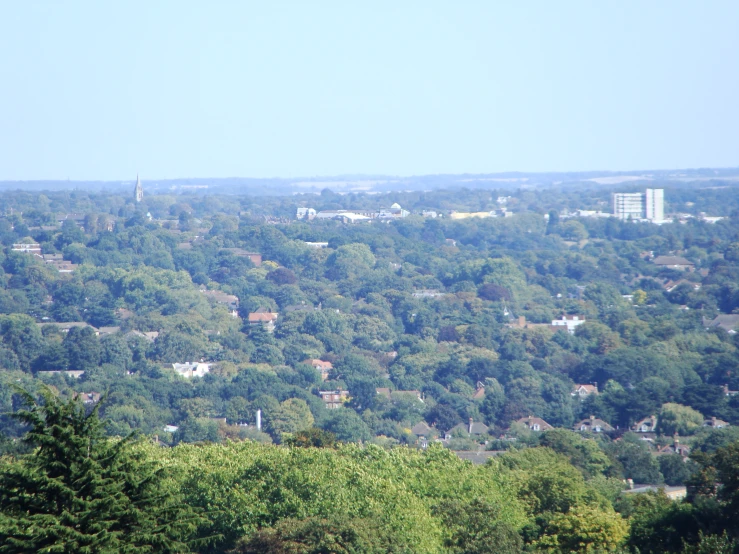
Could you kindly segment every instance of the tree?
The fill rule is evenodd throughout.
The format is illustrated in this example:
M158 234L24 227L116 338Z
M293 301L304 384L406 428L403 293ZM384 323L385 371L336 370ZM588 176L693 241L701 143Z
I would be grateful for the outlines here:
M545 534L536 544L542 551L563 553L578 552L616 552L620 547L626 538L628 529L627 523L619 514L612 510L605 510L599 507L579 506L566 513L557 513L546 525Z
M462 419L454 409L445 404L438 404L428 412L426 416L426 420L437 427L440 431L447 431L462 421Z
M99 341L93 329L88 326L83 327L74 327L70 328L65 337L62 344L66 349L70 367L76 370L89 370L98 367L100 363L101 349Z
M572 220L568 220L559 226L559 230L558 233L565 239L571 241L579 241L587 238L588 234L587 230L583 224L578 221Z
M560 218L559 213L555 210L550 210L548 214L548 221L546 231L547 235L557 232L559 225Z
M97 405L88 415L82 402L76 399L63 403L48 389L43 389L41 404L26 391L21 392L29 407L16 413L15 417L31 427L24 440L37 448L33 455L18 461L3 460L0 475L0 553L27 552L182 552L188 550L187 542L203 519L164 486L167 478L164 470L146 459L145 452L132 437L117 441L104 438Z
M282 267L280 267L267 274L266 278L271 281L278 285L291 285L297 283L297 278L293 272L289 269Z
M314 427L299 431L286 441L287 446L300 447L334 448L336 444L336 437L333 433Z
M341 513L327 519L314 517L303 520L288 519L281 521L273 528L262 529L250 537L243 539L229 554L383 554L394 550L398 542L380 522L369 519L353 519ZM403 551L411 545L404 545Z
M642 289L638 289L633 292L633 300L635 304L639 305L643 305L646 301L648 297L647 293L643 290Z
M611 442L604 448L607 454L613 459L620 463L623 468L623 478L632 478L635 483L649 483L658 484L662 482L663 478L659 470L659 465L655 457L650 453L648 448L643 442L636 439L632 439L626 435L624 440Z
M660 472L663 474L666 484L672 486L684 485L687 480L691 475L695 465L692 461L687 461L683 459L682 455L678 454L667 454L659 457Z
M366 423L352 410L344 408L331 410L331 414L323 424L324 429L334 434L339 441L349 442L367 441L372 437L372 433Z
M327 276L334 280L348 279L362 275L369 271L375 265L376 259L369 247L365 244L357 243L342 245L328 257L327 264L328 269Z
M586 477L591 477L604 474L612 464L605 453L601 450L596 441L585 439L577 433L564 429L551 429L541 434L540 445L551 448L555 451L568 457L572 464L583 472Z
M271 434L278 437L284 433L294 433L309 428L313 425L314 419L306 402L301 399L291 398L281 403L278 408L269 413L268 426Z
M523 551L523 542L520 535L514 527L500 518L501 507L485 499L477 498L468 504L457 500L445 500L434 508L435 515L440 516L451 535L446 542L447 552L459 554L475 553L484 554L515 554Z
M511 294L509 290L502 286L491 283L485 283L478 288L477 293L480 298L487 300L494 301L511 300Z
M703 415L699 412L689 407L674 403L667 403L663 405L658 417L658 432L665 435L671 435L675 434L684 435L688 435L693 433L703 426L704 419Z
M220 438L218 431L218 423L212 419L193 417L187 417L179 426L173 437L175 443L184 442L188 443L201 442L219 442Z

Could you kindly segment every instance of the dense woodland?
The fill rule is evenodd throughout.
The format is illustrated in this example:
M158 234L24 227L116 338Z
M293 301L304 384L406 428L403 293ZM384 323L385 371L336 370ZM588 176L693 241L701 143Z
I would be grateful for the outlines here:
M3 192L0 243L0 552L521 552L734 552L739 534L739 394L739 334L705 324L719 315L739 313L739 189L718 182L704 187L664 187L668 211L725 216L713 225L697 219L663 225L559 216L572 209L608 209L609 189L582 187L513 191L447 190L371 195L215 196L187 195L128 197L84 192ZM413 215L391 222L295 221L297 207L375 209L398 202ZM492 210L503 193L514 217L458 220L420 217L421 210ZM623 494L628 482L688 487L685 501L672 501L663 493ZM31 243L75 266L69 274L33 253L13 251L13 245ZM585 317L574 333L518 323L546 324L566 314ZM208 375L186 379L172 370L172 363L209 362ZM343 407L328 410L318 391L348 390ZM459 458L459 451L504 451L478 466ZM656 266L655 257L686 257L692 272ZM596 434L573 430L592 415L614 429ZM632 426L654 414L658 423L647 441ZM515 421L532 415L555 427L539 433ZM278 313L273 329L248 321L257 312ZM598 395L572 396L575 385L597 383ZM206 289L239 298L235 313ZM422 421L430 427L428 445L410 430ZM487 432L473 435L457 425L484 422ZM331 362L326 381L308 360ZM691 451L668 451L677 436ZM258 267L242 251L262 254ZM101 394L85 405L80 394ZM62 372L85 371L79 378Z

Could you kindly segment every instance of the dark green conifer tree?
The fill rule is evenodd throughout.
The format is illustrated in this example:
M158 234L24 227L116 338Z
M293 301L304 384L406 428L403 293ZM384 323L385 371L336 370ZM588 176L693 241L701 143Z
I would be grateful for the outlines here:
M132 436L122 440L111 440L104 436L97 406L88 414L82 402L76 398L64 403L48 389L41 391L42 403L26 392L20 391L30 407L16 413L15 417L31 427L24 440L35 448L33 453L19 460L7 459L0 461L0 553L69 553L94 554L101 553L190 552L188 540L195 532L202 517L178 499L176 492L166 488L164 470L145 458L135 446L137 442Z

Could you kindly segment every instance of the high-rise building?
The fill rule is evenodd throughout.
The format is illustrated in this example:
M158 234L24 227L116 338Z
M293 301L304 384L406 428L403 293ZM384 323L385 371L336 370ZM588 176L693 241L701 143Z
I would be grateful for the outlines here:
M139 177L137 173L137 180L134 193L136 203L137 202L141 202L143 199L143 188Z
M632 219L636 220L644 217L643 199L644 195L641 193L615 193L612 195L613 201L613 213L617 218L625 220Z
M645 198L645 213L646 219L655 222L660 222L664 220L664 189L646 189Z
M664 189L646 189L646 193L615 193L612 195L613 203L613 214L618 218L624 220L640 220L645 219L650 221L659 223L664 221Z

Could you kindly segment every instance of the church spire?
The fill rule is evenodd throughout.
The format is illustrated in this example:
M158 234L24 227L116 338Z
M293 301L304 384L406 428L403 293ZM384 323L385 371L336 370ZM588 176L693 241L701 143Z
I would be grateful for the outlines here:
M141 202L143 199L143 189L138 173L137 174L137 179L134 194L136 203L137 202Z

